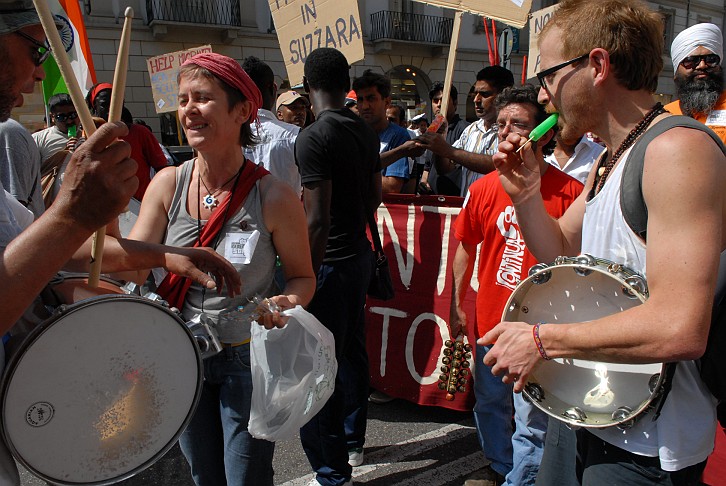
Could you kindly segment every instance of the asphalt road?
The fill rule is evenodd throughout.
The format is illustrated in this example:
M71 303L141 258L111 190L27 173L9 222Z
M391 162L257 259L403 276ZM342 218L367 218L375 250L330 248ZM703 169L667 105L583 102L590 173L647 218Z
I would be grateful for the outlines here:
M394 485L401 486L461 486L465 478L476 470L484 467L487 463L479 448L471 414L452 411L440 408L418 406L399 399L387 404L370 406L364 464L354 469L354 484L372 486ZM134 477L117 484L131 486L194 486L189 475L189 468L176 445L159 461L150 468ZM298 438L277 442L274 461L275 484L279 486L305 486L313 476L308 462L303 452ZM47 484L24 470L20 470L22 486L43 486Z

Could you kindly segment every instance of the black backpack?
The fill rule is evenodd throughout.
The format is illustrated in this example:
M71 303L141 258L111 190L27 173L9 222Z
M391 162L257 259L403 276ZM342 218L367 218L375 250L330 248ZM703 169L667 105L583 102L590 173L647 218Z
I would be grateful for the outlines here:
M642 180L645 152L648 144L657 136L674 127L686 127L706 132L718 145L726 156L726 147L716 134L700 122L685 116L671 116L662 120L649 129L635 144L627 161L621 182L620 206L625 220L632 230L646 241L646 235L648 211L642 193ZM726 301L723 296L726 292L726 251L721 254L716 291L713 305L712 320L705 354L697 361L702 379L710 391L721 403L726 402Z

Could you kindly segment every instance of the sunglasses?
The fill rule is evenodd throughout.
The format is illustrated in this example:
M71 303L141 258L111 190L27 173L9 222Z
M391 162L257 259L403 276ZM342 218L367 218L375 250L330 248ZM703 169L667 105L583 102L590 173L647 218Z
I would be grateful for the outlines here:
M61 122L65 122L67 120L72 120L77 119L78 115L76 111L65 114L53 114L54 119Z
M589 57L589 52L580 56L574 58L552 67L535 74L542 88L547 89L546 78L551 76L558 71L567 66L583 60Z
M51 54L51 49L48 44L44 44L40 42L36 39L29 35L21 31L15 31L14 33L23 38L38 48L33 51L33 61L35 66L39 66L43 64Z
M689 56L684 59L680 64L685 68L690 70L696 68L703 61L709 67L713 67L720 64L720 57L716 54L708 54L704 55L699 55Z

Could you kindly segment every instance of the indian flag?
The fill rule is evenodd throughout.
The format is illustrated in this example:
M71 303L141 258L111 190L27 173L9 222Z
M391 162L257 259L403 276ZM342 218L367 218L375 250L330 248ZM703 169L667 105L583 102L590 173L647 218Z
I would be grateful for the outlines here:
M56 19L62 26L59 31L73 71L84 95L96 81L96 77L91 53L79 3L77 0L47 0L50 9ZM46 75L43 85L43 91L45 102L53 95L59 93L68 93L68 90L53 56L50 56L43 65Z

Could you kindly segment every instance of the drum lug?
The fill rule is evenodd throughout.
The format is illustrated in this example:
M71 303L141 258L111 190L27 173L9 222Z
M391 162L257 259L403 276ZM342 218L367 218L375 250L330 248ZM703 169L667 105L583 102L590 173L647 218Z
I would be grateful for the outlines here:
M534 274L532 277L532 283L538 285L543 284L549 281L552 275L552 271L545 271L547 270Z
M168 303L158 294L154 292L148 292L143 295L144 298L160 304L164 305L168 307Z
M543 388L537 383L530 382L525 385L525 394L524 396L532 401L541 402L545 397L545 393Z
M582 254L575 259L575 263L580 266L574 267L575 273L580 276L588 276L592 271L590 267L596 267L597 263L596 259L592 256L588 254Z
M645 281L641 276L637 275L633 275L625 279L625 283L631 287L631 288L623 286L622 290L624 294L628 297L632 299L639 298L635 293L636 292L644 296L648 294L647 285Z
M632 410L628 407L622 406L615 410L612 414L612 419L615 421L620 421L622 422L617 424L617 427L622 430L626 430L632 428L635 422L634 418L627 419L632 416Z
M585 422L587 416L583 410L578 407L573 407L568 409L563 413L563 417L572 420L579 422Z
M531 267L530 268L528 272L528 276L531 276L540 271L545 270L549 267L549 265L545 263L540 263L536 264Z
M120 287L123 293L131 295L141 296L141 286L134 282L129 281Z

